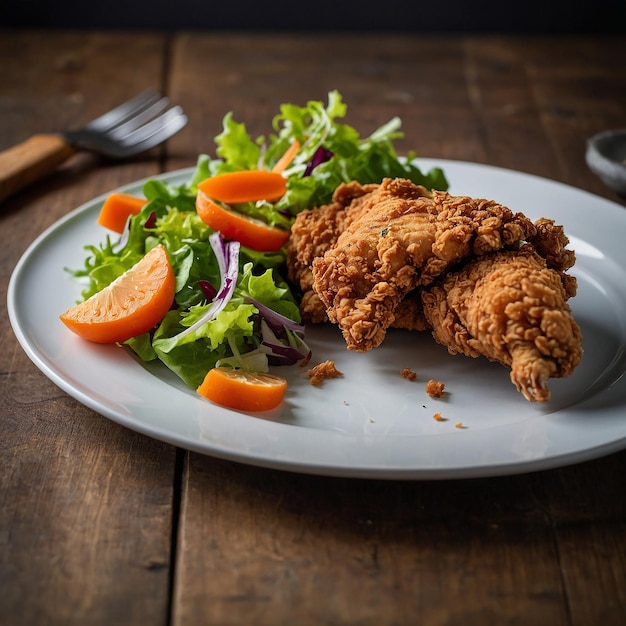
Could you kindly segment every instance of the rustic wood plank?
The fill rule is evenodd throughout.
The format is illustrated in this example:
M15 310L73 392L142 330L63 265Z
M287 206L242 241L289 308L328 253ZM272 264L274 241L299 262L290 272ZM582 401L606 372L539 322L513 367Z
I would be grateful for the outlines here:
M484 624L567 624L559 567L554 548L550 520L533 493L527 476L487 480L399 483L300 476L268 470L258 470L190 454L187 474L177 568L174 624L289 624L296 613L299 624L342 623L374 624L443 623Z
M626 202L603 184L589 169L585 160L586 143L588 138L599 132L614 128L623 128L626 124L626 65L615 60L623 58L626 53L626 42L624 38L610 37L604 41L604 45L598 45L596 39L582 38L566 38L558 49L554 49L554 43L545 44L545 56L551 60L549 64L535 54L528 68L543 126L546 130L556 155L560 170L560 179L567 183L587 190L616 202ZM570 58L577 58L577 63L571 63Z
M207 35L200 33L184 33L174 38L171 91L194 115L194 133L182 133L170 142L172 163L177 164L177 154L182 154L181 166L189 164L189 156L203 152L214 153L214 136L221 132L223 115L231 110L236 120L243 122L254 137L272 132L270 122L282 103L291 102L302 105L311 99L326 101L328 91L339 89L348 105L346 122L356 126L363 137L396 115L401 116L405 137L396 144L401 155L413 149L419 156L484 161L478 127L467 112L471 104L464 85L463 46L459 39L448 39L443 46L439 40L398 35L394 37L373 35L366 38L327 34L311 35L293 35L278 33L269 37L258 34ZM198 89L198 76L202 76L206 88Z
M160 166L157 152L126 164L103 163L84 156L73 160L57 174L5 202L0 209L0 307L0 369L2 385L0 396L0 565L0 622L8 624L167 624L169 574L176 454L173 448L127 430L85 408L55 387L29 362L12 333L5 312L8 277L21 253L44 228L78 205L121 184L159 172ZM0 150L37 132L51 131L87 121L150 85L160 88L167 40L157 35L5 32L0 39L0 119Z
M480 123L489 163L503 167L535 174L554 179L558 174L550 144L540 121L540 114L533 100L533 86L526 73L525 45L516 46L515 41L494 38L474 38L468 41L467 48L466 78L473 108Z
M594 134L610 128L622 128L626 117L626 69L623 64L613 62L625 53L624 38L609 38L600 45L597 37L568 37L505 38L501 37L474 38L468 44L468 82L478 114L482 120L491 163L567 183L619 202L624 201L605 186L588 168L585 161L586 140Z
M2 454L3 460L2 493L1 575L3 590L0 612L7 623L42 624L132 624L151 614L151 623L166 623L173 487L173 456L170 448L114 425L68 398L51 384L43 385L28 367L24 372L14 371L4 387L0 407L3 417ZM35 385L37 393L24 397L28 382Z
M587 624L606 624L618 626L623 623L626 616L626 588L623 581L626 570L626 500L623 493L623 484L620 479L626 460L626 452L555 471L538 474L535 478L538 484L536 488L553 523L555 539L572 626L583 626Z

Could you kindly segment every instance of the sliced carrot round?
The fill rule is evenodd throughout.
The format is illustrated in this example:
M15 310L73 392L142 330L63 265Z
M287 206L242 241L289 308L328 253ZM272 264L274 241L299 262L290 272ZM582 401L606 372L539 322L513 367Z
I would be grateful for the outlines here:
M217 404L233 409L245 411L266 411L277 407L283 399L287 386L287 379L271 374L250 372L227 367L217 367L210 370L201 384L197 389L198 394Z
M281 173L264 170L243 170L218 174L202 181L197 187L214 200L232 204L250 202L261 200L273 202L281 198L286 192L286 180Z
M200 190L197 195L196 204L197 212L202 221L216 231L220 232L227 239L240 241L242 245L261 252L272 252L280 250L289 238L289 231L269 225L259 220L245 216L215 202Z
M146 199L123 193L116 192L109 195L104 202L98 217L97 223L117 233L122 233L129 216L138 214L143 206L148 202Z
M175 276L165 248L161 244L152 249L136 264L102 290L81 303L69 309L60 316L61 321L71 330L84 339L99 343L112 343L121 342L148 331L161 321L170 308L175 294Z

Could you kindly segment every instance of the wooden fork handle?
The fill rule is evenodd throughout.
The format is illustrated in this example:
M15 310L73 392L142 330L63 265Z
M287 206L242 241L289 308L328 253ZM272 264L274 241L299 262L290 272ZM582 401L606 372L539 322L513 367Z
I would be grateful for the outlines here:
M0 153L0 202L18 191L50 174L60 165L76 152L61 136L53 134L39 134L31 137L23 142Z

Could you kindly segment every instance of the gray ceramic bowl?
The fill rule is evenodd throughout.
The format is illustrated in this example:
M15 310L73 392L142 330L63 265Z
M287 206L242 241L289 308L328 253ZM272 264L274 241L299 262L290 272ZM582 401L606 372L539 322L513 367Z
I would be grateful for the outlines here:
M606 185L620 195L626 196L626 129L622 130L611 130L600 133L590 138L587 143L586 160L589 167Z

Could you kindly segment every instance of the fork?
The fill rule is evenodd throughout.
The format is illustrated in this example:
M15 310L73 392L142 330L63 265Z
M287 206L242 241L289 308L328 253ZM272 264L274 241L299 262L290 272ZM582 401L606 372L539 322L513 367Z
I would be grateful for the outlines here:
M169 108L169 100L153 89L149 89L75 130L67 130L52 134L38 134L0 153L0 202L30 184L53 172L61 164L78 151L85 150L114 159L124 159L141 153L165 141L185 126L188 119L179 105Z

